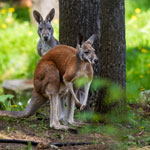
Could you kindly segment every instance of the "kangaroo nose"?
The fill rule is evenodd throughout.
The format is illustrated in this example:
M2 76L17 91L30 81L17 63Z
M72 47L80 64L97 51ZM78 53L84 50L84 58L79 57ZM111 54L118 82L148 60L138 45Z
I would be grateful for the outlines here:
M94 63L97 64L98 63L98 59L94 59Z
M48 36L44 36L44 40L47 41L48 41Z

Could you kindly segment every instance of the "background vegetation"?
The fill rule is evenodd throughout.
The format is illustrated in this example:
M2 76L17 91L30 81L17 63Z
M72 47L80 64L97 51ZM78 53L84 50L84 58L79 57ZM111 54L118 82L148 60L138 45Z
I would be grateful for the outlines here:
M22 78L31 78L33 77L33 73L38 60L39 60L39 57L36 49L39 38L38 34L37 33L37 28L36 26L32 26L29 21L30 15L29 9L10 7L6 7L0 10L0 21L1 19L0 26L0 55L1 59L0 60L0 83L5 80L7 79ZM58 39L58 21L55 21L54 24L55 37Z
M149 85L150 77L150 40L149 36L150 30L150 20L148 19L150 16L150 9L149 4L150 4L149 0L141 0L143 1L137 0L127 0L125 1L126 5L126 38L127 54L126 58L128 59L126 60L127 66L127 88L131 90L145 90L150 89L150 83ZM136 88L130 88L131 85L135 87Z

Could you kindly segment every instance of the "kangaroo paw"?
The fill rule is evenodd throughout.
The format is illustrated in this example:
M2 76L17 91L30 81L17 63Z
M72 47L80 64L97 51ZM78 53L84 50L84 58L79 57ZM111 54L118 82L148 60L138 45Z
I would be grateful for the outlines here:
M86 123L73 121L74 122L69 122L69 124L74 126L79 127L87 125Z
M87 106L84 104L82 104L80 108L80 110L82 110Z
M59 130L68 130L70 128L68 126L62 125L58 125L54 126L54 129Z

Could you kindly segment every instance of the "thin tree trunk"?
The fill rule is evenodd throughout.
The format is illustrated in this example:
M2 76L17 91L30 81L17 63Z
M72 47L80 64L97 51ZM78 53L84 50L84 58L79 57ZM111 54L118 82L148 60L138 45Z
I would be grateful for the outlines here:
M85 40L87 40L91 35L96 33L98 36L97 40L94 43L94 48L96 49L96 53L99 53L99 43L100 25L99 14L100 4L100 0L59 0L59 4L60 20L60 29L59 40L61 44L64 44L76 47L77 41L77 37L78 33L81 33L84 37ZM94 67L95 76L99 74L99 65L98 65ZM96 95L91 93L89 97L90 101L96 100ZM98 93L97 96L98 98Z
M100 0L100 24L101 28L100 47L100 52L99 56L101 67L100 72L100 76L109 79L114 82L119 83L125 90L126 86L126 52L125 31L125 15L124 0ZM104 89L99 92L99 96L96 107L96 111L99 112L106 112L112 108L106 104L105 99L105 91ZM124 104L125 100L120 100L120 104Z

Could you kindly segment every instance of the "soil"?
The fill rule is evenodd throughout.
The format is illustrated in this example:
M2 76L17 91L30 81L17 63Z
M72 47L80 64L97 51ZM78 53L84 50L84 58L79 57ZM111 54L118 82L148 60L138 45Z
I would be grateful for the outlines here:
M64 131L56 130L49 128L49 120L38 118L35 116L33 116L27 119L19 119L1 118L0 121L0 139L8 139L23 140L34 141L39 142L38 146L32 146L32 149L29 144L28 146L24 144L4 143L0 143L0 150L36 150L41 149L48 150L52 150L56 149L61 150L102 150L107 149L108 144L106 143L110 143L111 139L107 139L101 134L96 133L92 133L88 134L80 132L80 129L78 128L75 130L73 130L77 132ZM92 142L99 143L99 144L71 146L66 146L60 147L52 146L51 143L63 143L65 142Z

